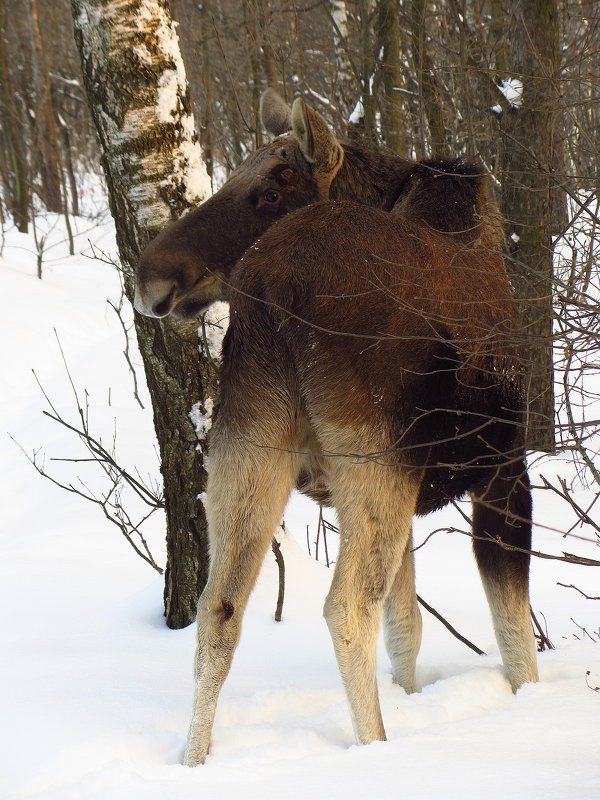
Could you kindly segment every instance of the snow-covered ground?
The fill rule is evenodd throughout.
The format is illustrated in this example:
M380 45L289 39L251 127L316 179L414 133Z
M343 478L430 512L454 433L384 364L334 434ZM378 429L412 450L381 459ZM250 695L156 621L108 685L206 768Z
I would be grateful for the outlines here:
M74 436L41 413L48 406L32 375L32 368L57 409L71 421L77 416L57 337L77 388L88 393L90 428L110 443L115 429L118 458L144 475L159 475L150 413L133 400L120 323L105 301L119 298L119 282L112 267L79 255L67 257L60 221L48 236L42 280L37 280L33 239L9 230L0 259L0 335L4 364L1 402L3 480L0 486L1 734L0 798L11 800L152 800L260 798L412 798L506 798L590 800L600 796L598 745L600 694L587 686L600 686L600 601L590 601L556 583L575 584L591 595L600 595L598 570L533 559L532 572L533 609L544 614L556 650L540 654L541 682L512 694L503 673L467 537L438 532L417 554L417 591L489 655L479 658L426 613L418 676L420 691L410 697L392 683L383 647L380 654L379 685L389 742L354 747L350 720L321 610L331 571L308 556L305 543L307 523L314 541L318 511L301 497L290 501L282 546L288 575L283 622L272 621L278 583L275 562L269 553L246 616L243 637L218 708L211 754L205 766L190 770L180 765L191 703L194 630L168 631L162 617L162 578L142 561L95 506L39 478L13 439L29 453L42 449L46 468L67 482L79 475L94 489L94 465L59 461L84 454ZM555 530L536 529L536 550L576 552L599 559L598 546L559 536L571 519L559 500L546 491L536 497L536 521ZM77 251L89 249L88 239L115 253L110 226L78 220ZM461 521L447 512L417 522L416 541L422 542L430 531ZM157 516L146 533L155 558L164 565L162 520ZM542 468L549 477L574 475L569 464L556 459Z

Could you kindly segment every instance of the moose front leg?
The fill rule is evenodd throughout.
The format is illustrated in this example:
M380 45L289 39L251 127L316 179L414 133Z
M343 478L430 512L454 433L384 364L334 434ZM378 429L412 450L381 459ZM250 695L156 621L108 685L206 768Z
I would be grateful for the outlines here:
M239 640L242 616L269 543L295 480L297 469L297 457L281 449L259 448L246 441L228 440L216 431L211 444L211 466L206 502L209 527L211 563L208 582L198 604L197 627L197 649L195 663L195 696L184 764L191 766L203 763L209 750L211 732L220 689L229 671L234 651Z

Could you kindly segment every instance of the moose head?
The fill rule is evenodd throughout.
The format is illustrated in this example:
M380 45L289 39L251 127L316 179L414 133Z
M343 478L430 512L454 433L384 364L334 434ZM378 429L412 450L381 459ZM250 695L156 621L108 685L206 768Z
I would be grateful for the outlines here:
M292 211L318 200L328 199L331 185L344 161L344 150L322 116L298 97L291 108L272 90L267 90L261 100L261 118L266 129L277 138L252 153L230 177L220 190L195 210L172 224L149 244L142 255L137 272L135 307L143 315L162 318L168 314L184 319L195 317L213 301L228 299L228 279L232 268L245 251L277 220Z

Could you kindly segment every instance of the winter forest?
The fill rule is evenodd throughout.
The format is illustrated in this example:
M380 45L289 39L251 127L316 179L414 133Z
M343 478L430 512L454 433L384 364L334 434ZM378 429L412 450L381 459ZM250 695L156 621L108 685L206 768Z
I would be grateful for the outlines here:
M201 798L461 798L470 797L589 800L600 793L597 735L600 706L600 88L600 5L592 0L0 0L0 335L5 366L1 402L2 728L0 795L11 800ZM404 318L417 320L405 363L449 343L438 330L458 330L449 369L459 397L467 396L464 365L488 353L491 365L474 397L481 421L463 437L460 419L474 410L416 393L405 435L416 436L422 419L453 419L409 450L455 458L463 438L484 443L495 465L507 457L485 431L508 423L507 399L492 410L478 398L501 391L504 335L518 355L519 410L509 419L524 467L501 499L507 529L530 525L510 497L531 482L533 542L477 532L498 511L474 478L440 510L410 518L425 490L410 504L400 559L376 604L358 600L345 629L336 619L344 579L356 594L381 546L354 551L339 475L363 474L349 500L390 543L396 540L371 504L373 479L400 462L400 447L329 448L314 422L315 444L279 444L283 464L316 452L314 472L300 471L263 557L247 547L262 479L242 475L271 459L267 428L282 398L274 388L280 349L293 353L307 418L336 395L347 418L386 419L385 388L357 406L352 380L391 381L370 293L400 300L402 259L419 275L406 290L415 303ZM220 622L200 618L196 661L196 610L210 573L208 510L221 502L242 520L222 557L211 528L212 567L238 554L233 587L247 574L249 600L232 666L222 688L208 745L185 747L193 707L206 709L223 649L241 625L237 605L223 599ZM348 206L364 225L304 289L320 310L334 297L321 289L356 263L374 271L334 290L346 311L328 327L320 316L300 347L307 318L277 304L305 267L302 255L342 236L332 225L325 236L299 222L315 212L327 223ZM207 303L189 319L169 314L181 285L168 282L200 260L199 237L217 266L207 266ZM278 134L314 188L292 182L291 160L248 219L241 200L265 180L263 151ZM232 420L264 442L235 445L229 473L223 468L226 424ZM361 712L378 692L386 735L361 734ZM464 272L446 307L426 252L438 252L443 275ZM517 628L535 651L539 676L513 665ZM269 241L296 255L280 295L272 294L279 254ZM323 345L345 336L316 385L309 377ZM145 297L151 267L168 306L164 316ZM378 263L375 249L399 223L407 233ZM411 317L429 281L433 308L452 308ZM265 290L254 297L248 280L262 256ZM419 645L416 676L401 679L398 668ZM507 565L493 584L481 552ZM513 321L494 318L505 285ZM408 607L394 623L393 578ZM529 599L514 600L529 558ZM261 492L270 498L279 491L279 465ZM376 500L397 519L396 500L381 491ZM375 596L382 568L364 585L365 597ZM363 641L374 642L382 617L374 664ZM483 265L502 265L500 283ZM205 203L213 216L188 216ZM278 320L266 336L261 319ZM286 245L300 225L299 245Z

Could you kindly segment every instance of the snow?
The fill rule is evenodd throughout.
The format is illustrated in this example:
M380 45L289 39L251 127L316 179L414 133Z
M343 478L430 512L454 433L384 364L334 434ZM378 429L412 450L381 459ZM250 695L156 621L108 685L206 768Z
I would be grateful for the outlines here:
M158 98L156 106L157 117L160 122L172 122L177 112L177 102L178 80L176 71L167 69L161 75L158 82Z
M61 219L50 219L42 281L36 277L36 255L32 237L8 230L0 263L0 284L4 301L0 324L4 363L0 446L4 467L0 496L2 752L0 795L4 800L145 800L297 798L412 800L525 797L529 800L589 800L598 794L597 726L600 694L587 687L600 685L599 605L555 584L560 580L598 596L598 570L533 559L532 596L535 612L543 612L557 650L540 654L540 684L524 686L514 697L503 673L467 536L438 532L416 553L418 592L489 655L475 656L425 612L423 645L418 668L419 693L409 696L393 684L383 648L379 652L379 688L389 742L354 747L350 719L321 610L331 573L306 553L306 525L316 537L317 508L302 497L291 498L281 539L286 566L286 593L282 623L273 622L278 572L270 551L246 615L242 639L218 707L211 754L204 766L191 770L180 766L192 699L193 628L168 631L162 617L162 578L138 557L97 508L39 478L7 432L28 452L44 449L46 469L68 481L79 475L94 484L93 465L50 460L82 456L74 436L41 413L47 406L30 370L34 369L55 407L76 422L72 395L54 332L60 341L75 385L89 397L90 426L110 443L116 430L117 457L144 476L159 477L149 402L143 411L132 397L120 323L104 301L119 295L119 282L112 266L82 256L90 240L105 253L116 253L109 226L76 219L76 256L68 257ZM573 519L559 499L548 492L536 496L536 549L560 554L564 550L598 558L598 548L587 541L564 539L551 529L565 530ZM415 541L421 544L433 529L463 525L454 510L416 522ZM164 565L163 520L156 514L145 534L155 558ZM566 457L534 465L534 473L559 474L577 483L575 471ZM590 493L580 487L574 494L583 504ZM577 534L588 540L592 532L582 527Z
M313 98L317 100L323 105L330 108L332 107L331 101L311 88L312 87L307 87L307 91Z
M521 80L517 78L508 78L507 80L501 81L497 84L499 90L505 97L511 107L518 108L522 106L523 100L523 84Z
M214 408L214 400L209 397L202 402L193 403L189 416L197 436L200 441L205 441L209 432L212 427L212 419Z
M213 361L219 362L221 358L221 352L223 340L229 323L229 304L221 301L217 301L212 304L203 315L203 325L199 330L199 336L205 340L210 355Z
M201 154L201 149L196 135L192 114L182 112L181 102L187 91L187 81L184 63L180 51L176 27L167 7L153 0L142 0L139 9L139 27L144 30L147 26L152 27L158 51L174 64L174 69L166 69L160 77L158 84L158 97L156 107L156 115L159 121L168 123L180 117L182 129L182 134L177 153L174 158L173 173L173 181L185 188L185 197L191 205L196 204L207 198L211 192L210 181Z
M359 98L349 118L349 123L354 124L359 124L360 120L364 118L364 109L363 105L362 98Z

